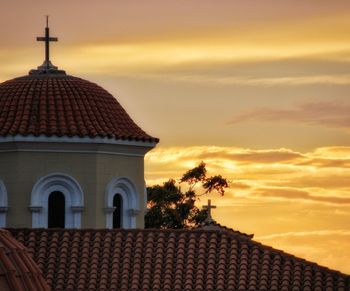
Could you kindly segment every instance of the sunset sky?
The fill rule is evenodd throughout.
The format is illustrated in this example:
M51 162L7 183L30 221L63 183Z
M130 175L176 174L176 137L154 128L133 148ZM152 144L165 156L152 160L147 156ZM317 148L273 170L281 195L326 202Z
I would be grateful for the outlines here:
M183 172L203 161L207 163L210 174L222 174L231 180L231 186L223 198L216 195L209 196L218 207L212 214L219 223L243 232L254 233L256 240L329 267L350 274L350 6L350 1L252 0L248 1L174 0L120 1L113 0L35 1L1 0L0 8L0 82L23 75L43 62L43 45L34 40L44 34L44 15L49 14L52 34L60 39L52 45L52 60L55 65L71 74L97 83L114 95L138 124L149 133L160 138L160 145L146 156L146 179L148 184L161 183L171 177L179 178Z

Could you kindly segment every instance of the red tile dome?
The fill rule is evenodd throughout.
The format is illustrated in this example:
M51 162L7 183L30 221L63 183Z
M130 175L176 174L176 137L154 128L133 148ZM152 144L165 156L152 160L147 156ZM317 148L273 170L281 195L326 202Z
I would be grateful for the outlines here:
M29 254L24 246L11 236L11 235L7 230L0 229L0 290L5 291L9 290L24 291L49 291L50 289L45 280L40 269Z
M53 136L103 137L121 140L152 142L158 142L159 140L145 133L130 117L114 97L100 86L80 78L67 75L62 71L57 71L52 73L40 74L34 71L28 75L0 83L0 136L31 135L38 136L42 135Z

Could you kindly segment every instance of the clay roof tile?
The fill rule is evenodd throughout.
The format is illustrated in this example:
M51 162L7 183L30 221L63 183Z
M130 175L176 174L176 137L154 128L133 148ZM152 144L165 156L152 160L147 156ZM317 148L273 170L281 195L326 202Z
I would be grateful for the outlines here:
M114 97L105 90L94 83L72 76L59 74L36 75L34 74L6 81L0 84L0 136L28 135L65 136L93 137L102 137L136 141L158 142L157 138L152 137L138 127Z
M6 290L31 291L37 290L40 291L49 291L50 289L44 279L41 271L31 257L25 247L12 237L8 231L0 230L0 274L0 282L1 290L6 291Z
M227 230L205 230L201 229L181 231L167 230L33 230L13 229L12 233L20 242L25 244L33 254L34 259L48 262L40 265L45 274L47 281L55 287L59 286L63 290L88 290L92 288L99 290L130 290L134 288L144 290L205 290L301 290L310 286L336 290L347 290L350 286L349 276L316 265L255 242L249 236ZM64 250L60 249L64 245Z

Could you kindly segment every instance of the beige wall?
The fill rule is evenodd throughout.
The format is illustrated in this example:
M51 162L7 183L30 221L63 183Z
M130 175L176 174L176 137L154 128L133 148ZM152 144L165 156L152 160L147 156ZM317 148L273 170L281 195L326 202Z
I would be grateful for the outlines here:
M0 178L4 183L7 189L8 196L9 210L7 214L7 227L32 227L31 213L29 209L31 192L34 185L40 178L54 172L58 172L66 174L74 178L80 185L84 194L84 209L81 220L82 228L105 228L106 224L105 219L105 214L103 210L105 201L105 191L107 183L114 177L128 177L134 184L137 190L141 212L136 219L137 228L144 228L144 161L143 156L122 155L103 153L83 153L53 152L32 152L19 151L15 152L6 152L0 153Z

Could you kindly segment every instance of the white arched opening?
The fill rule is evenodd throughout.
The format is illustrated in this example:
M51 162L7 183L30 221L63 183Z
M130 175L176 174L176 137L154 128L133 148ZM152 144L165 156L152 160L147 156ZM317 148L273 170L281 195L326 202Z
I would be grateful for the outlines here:
M6 188L4 183L0 180L0 227L6 227L6 217L8 209L8 198Z
M113 200L115 195L119 194L122 200L122 204L121 223L122 228L136 228L136 217L140 212L138 195L135 187L132 181L125 177L118 178L113 178L108 184L106 188L105 197L106 228L113 229L113 213L115 209L113 205Z
M81 228L81 213L84 208L84 201L83 192L78 182L72 177L68 175L60 173L53 173L39 179L32 189L30 210L32 211L32 228L48 227L48 205L49 195L54 192L60 192L64 195L65 201L65 228Z

